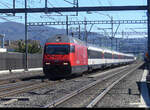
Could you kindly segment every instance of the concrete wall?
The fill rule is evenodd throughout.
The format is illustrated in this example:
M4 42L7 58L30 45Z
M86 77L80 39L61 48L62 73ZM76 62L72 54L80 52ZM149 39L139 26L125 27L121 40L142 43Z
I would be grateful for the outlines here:
M24 69L25 67L25 54L21 53L11 53L5 52L7 53L0 53L0 70L4 70L15 69ZM41 68L42 66L42 54L29 54L28 57L28 67L31 68Z

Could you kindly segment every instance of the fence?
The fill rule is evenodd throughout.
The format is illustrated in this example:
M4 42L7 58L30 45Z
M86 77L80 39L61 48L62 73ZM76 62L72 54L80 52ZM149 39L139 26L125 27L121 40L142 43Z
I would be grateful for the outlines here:
M0 53L0 70L4 70L15 69L24 69L25 67L25 54L23 53L11 53L8 52L4 53ZM42 66L42 54L28 54L28 68L41 68Z

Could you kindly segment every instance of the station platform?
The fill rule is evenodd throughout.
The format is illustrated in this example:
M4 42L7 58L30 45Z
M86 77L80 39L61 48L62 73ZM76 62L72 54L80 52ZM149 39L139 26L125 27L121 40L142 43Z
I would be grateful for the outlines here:
M145 78L147 89L148 87L148 96L146 97L149 97L149 99L147 99L145 96L145 100L146 100L148 101L144 101L147 102L147 106L150 108L150 64L146 63L145 64L145 73L146 71L145 76L146 80ZM144 74L143 73L143 75L144 75Z
M16 69L9 71L11 70L0 70L0 75L3 74L10 74L14 73L27 72L39 71L43 71L43 68L28 68L28 71L27 71L24 69Z
M150 64L146 63L145 62L145 66L148 71L146 78L146 81L149 85L150 83Z

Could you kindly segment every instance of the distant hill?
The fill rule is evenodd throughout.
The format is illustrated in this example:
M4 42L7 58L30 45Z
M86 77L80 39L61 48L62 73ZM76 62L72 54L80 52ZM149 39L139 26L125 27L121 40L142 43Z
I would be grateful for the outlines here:
M44 44L46 40L47 39L52 36L58 34L65 34L66 32L66 30L64 29L59 29L51 27L45 26L37 26L39 27L33 26L35 27L29 27L28 30L29 30L28 35L28 39L35 40L39 40L41 44ZM0 23L0 34L4 34L5 32L6 38L5 36L5 40L15 40L24 39L25 37L23 36L25 36L24 32L25 34L24 24L20 23L12 22L3 22L5 23ZM92 38L99 36L99 37L103 37L102 35L95 33L92 32L91 35L90 33L88 37L90 41L91 37ZM84 39L85 39L84 36L84 32L81 32L81 38ZM79 33L75 33L75 36L79 35L77 34Z
M43 45L48 38L54 35L59 34L65 34L66 32L66 30L64 29L59 29L51 27L45 26L37 26L39 27L33 26L35 27L29 27L28 30L33 30L28 32L28 39L35 40L39 40L42 45ZM5 23L0 23L0 34L4 34L6 35L5 40L18 40L22 39L24 40L25 36L24 38L25 33L24 24L13 22L3 22ZM146 51L147 47L146 43L147 41L147 40L143 38L139 39L137 38L132 39L134 40L130 39L123 39L125 40L118 39L118 50L124 52L131 51L129 52L136 51ZM102 35L94 32L90 32L92 33L88 33L88 42L99 45L99 46L104 47L111 48L111 41L112 40L108 39ZM85 33L83 32L81 32L81 40L85 40ZM117 48L116 47L116 40L113 40L113 49ZM77 33L74 33L74 37L78 37L78 33L79 35L78 31ZM34 30L36 31L33 31Z
M3 22L5 23L0 23L0 32L1 34L5 34L6 37L4 38L7 40L14 40L21 39L25 36L23 35L24 31L24 25L20 23L10 22Z
M3 22L5 23L0 23L0 33L4 34L5 32L5 40L15 40L24 39L25 37L25 31L24 26L25 28L24 24L13 22ZM63 29L59 29L51 27L41 26L39 27L32 27L30 28L29 26L28 30L36 30L34 31L29 31L28 34L28 39L37 40L41 40L39 41L43 44L47 38L56 34L64 34L65 32L65 30ZM47 30L45 31L43 31L43 30ZM40 30L41 30L42 30L41 32Z

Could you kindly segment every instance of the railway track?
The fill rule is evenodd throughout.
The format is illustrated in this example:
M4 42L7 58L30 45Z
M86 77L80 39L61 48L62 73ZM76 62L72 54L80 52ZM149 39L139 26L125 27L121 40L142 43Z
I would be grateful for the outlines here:
M22 81L15 83L5 84L0 86L0 94L2 92L9 91L14 89L21 88L23 87L32 85L40 83L42 81Z
M130 66L127 68L121 69L123 70L119 69L117 70L119 71L113 74L110 74L103 78L101 78L83 87L68 94L63 97L52 102L44 106L43 108L62 107L94 107L97 103L98 102L107 94L110 89L116 85L120 81L128 75L130 74L142 65L144 64L142 63L132 66ZM115 72L114 70L113 72Z
M115 81L106 88L105 89L104 91L99 94L96 98L91 101L92 102L88 104L87 107L87 108L91 108L96 106L96 105L108 92L117 84L128 75L130 74L143 65L143 63L140 64L136 67L130 71L125 74L117 80Z
M66 80L51 81L45 80L46 81L41 82L43 81L32 81L34 82L30 81L32 82L24 81L19 81L15 83L9 84L0 85L0 96L1 100L3 98L7 98L7 97L16 95L22 93L28 92L35 89L43 88L48 86L55 85L55 84L65 82ZM102 72L102 75L100 72L100 76L105 75L107 76L107 72L108 74L111 70L111 72L121 71L127 68L129 66L124 66L122 67L116 68L109 70L105 70L107 71ZM94 75L98 75L96 74L88 74L90 75L85 75L85 77L90 77ZM69 79L71 80L80 79L80 77L78 77L76 78ZM20 83L22 82L22 84L18 84Z
M41 80L39 81L21 81L16 83L12 83L0 85L0 98L8 97L11 96L22 93L31 91L32 90L42 88L49 86L51 86L55 84L60 83L65 80L50 81L48 80Z
M44 83L40 83L36 84L38 83L34 84L36 83L32 84L34 83L27 85L20 85L17 89L13 89L9 91L4 91L6 92L2 91L4 92L0 92L0 98L2 98L14 95L21 93L30 91L34 89L41 88L49 85L53 83L51 82L48 82ZM26 88L26 86L27 86L27 87Z
M19 82L22 80L18 78L19 79L10 79L0 80L0 85L9 84Z
M2 76L0 79L0 85L14 83L19 82L25 80L32 79L38 77L44 77L44 73L43 75L41 72L37 74L36 73L32 74L25 73L25 74L20 73L19 75L19 73L15 74L16 73L10 74L8 75L3 78ZM8 78L7 79L7 77L8 77Z
M21 93L30 91L34 89L38 89L39 88L48 86L50 84L56 84L56 82L59 83L63 81L64 81L66 80L51 81L49 81L42 83L42 79L41 81L22 81L22 80L18 78L19 79L15 78L14 79L8 78L10 79L1 80L0 83L0 98L6 97ZM127 66L113 69L111 71L114 71L121 69L126 67ZM108 70L106 70L102 73L107 73L109 71L111 70ZM92 75L90 74L88 75L84 76L86 77L90 77ZM79 78L81 77L77 77L75 78L71 78L74 80ZM94 75L96 74L91 74Z

